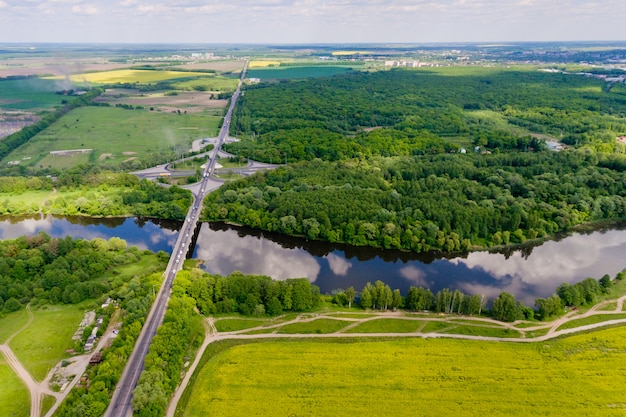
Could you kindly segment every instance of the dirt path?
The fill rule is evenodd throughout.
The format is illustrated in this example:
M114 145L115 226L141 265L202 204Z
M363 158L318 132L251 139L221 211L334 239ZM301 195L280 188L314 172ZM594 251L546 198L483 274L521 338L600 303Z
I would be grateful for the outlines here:
M57 367L53 368L43 381L37 382L21 363L10 347L9 342L32 323L33 319L33 315L30 308L30 304L25 308L29 316L28 322L8 338L4 344L0 344L0 351L5 357L9 365L26 386L28 388L31 401L30 412L30 417L41 417L41 407L44 394L55 398L55 403L47 413L45 417L49 417L53 414L80 379L88 365L92 354L102 349L112 333L114 320L111 321L106 333L102 337L100 342L94 351L83 355L73 357L68 360L75 376L71 382L66 386L64 392L54 392L49 387L50 380L54 375Z
M5 343L0 345L0 351L5 357L9 365L26 386L29 391L31 401L30 414L31 417L40 417L41 411L41 402L44 393L40 385L35 381L27 370L23 366L12 350L9 345L10 341L31 324L33 320L33 316L30 307L30 303L26 305L26 310L29 316L28 322L8 338Z
M205 320L206 334L204 342L198 350L193 363L186 372L181 383L172 396L166 412L166 417L174 417L176 408L184 391L197 367L208 345L218 340L236 339L240 340L265 339L342 338L406 338L410 337L427 338L443 338L499 342L531 343L544 341L562 336L595 329L611 325L626 324L626 319L617 319L561 330L556 330L565 323L594 315L603 315L621 313L626 299L626 295L618 298L616 309L612 311L597 311L601 306L617 301L612 300L599 303L583 314L579 314L575 311L571 311L555 321L524 328L516 328L515 325L522 322L505 323L488 318L462 317L446 317L442 318L430 317L407 316L402 312L395 312L377 313L373 316L369 312L367 317L359 318L352 317L348 318L337 317L337 313L327 314L307 314L299 315L291 320L275 324L259 326L236 331L219 333L215 326L213 318L209 317ZM422 333L427 321L449 322L451 328L460 325L472 325L469 320L483 323L517 331L520 333L520 338L504 338L496 337L440 333L442 329L437 332ZM386 318L390 318L423 322L415 332L403 333L345 333L345 330L353 328L364 322ZM324 334L292 334L276 333L280 327L291 324L309 322L321 318L340 320L352 323L336 332ZM550 328L545 335L535 337L526 337L526 331ZM275 329L273 333L243 334L253 331ZM460 322L454 319L465 320Z

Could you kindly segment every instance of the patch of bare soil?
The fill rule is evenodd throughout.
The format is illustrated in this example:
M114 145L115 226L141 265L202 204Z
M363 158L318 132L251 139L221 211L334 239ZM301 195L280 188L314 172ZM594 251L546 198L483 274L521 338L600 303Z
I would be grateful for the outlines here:
M76 74L84 72L93 72L104 71L127 68L136 64L130 64L109 62L105 59L83 58L85 59L69 59L66 57L35 57L33 58L14 59L0 62L0 77L13 76L38 75L42 74L60 76Z
M121 153L125 156L136 155L137 153L138 152L129 151L125 151L127 152L123 152Z
M132 158L128 158L122 161L122 163L131 162L129 161L135 160L138 158L136 157L130 157Z
M161 93L151 94L130 94L126 89L124 93L116 90L107 91L106 97L100 97L98 101L110 103L111 107L117 104L128 104L136 106L139 105L148 108L153 107L161 111L170 112L185 111L189 113L201 112L207 109L225 108L228 104L228 100L218 100L210 98L216 93L206 92L180 92L176 95L166 96Z
M103 160L107 158L108 157L110 157L114 155L111 153L104 153L99 156L99 160Z
M172 69L199 70L203 69L206 70L214 70L218 72L229 72L238 71L242 70L244 65L245 61L241 60L230 60L228 61L210 61L169 67Z

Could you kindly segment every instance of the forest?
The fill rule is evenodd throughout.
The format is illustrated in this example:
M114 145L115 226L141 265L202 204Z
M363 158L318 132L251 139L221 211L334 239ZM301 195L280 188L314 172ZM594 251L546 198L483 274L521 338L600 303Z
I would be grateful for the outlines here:
M527 240L543 238L586 222L624 219L626 215L626 165L622 156L597 154L588 150L576 150L565 152L511 152L486 155L471 153L460 155L442 154L331 162L316 160L294 164L251 176L236 182L225 185L206 198L204 215L207 220L227 221L267 230L359 246L400 249L418 252L433 250L448 251L463 251L494 246L523 243Z
M102 171L97 167L88 167L80 166L73 169L63 171L57 178L43 177L0 177L0 215L46 213L71 216L82 215L98 217L111 216L124 216L133 215L175 220L183 220L191 203L191 196L189 192L176 186L166 188L145 179L141 180L131 174ZM46 198L42 197L41 203L26 203L19 197L30 191L50 192Z
M605 152L624 151L614 138L626 133L626 87L622 84L612 84L578 75L540 72L534 67L499 68L446 67L423 70L395 69L389 71L365 72L293 82L249 86L237 104L230 133L245 140L224 146L227 150L266 162L292 162L317 158L328 160L366 157L372 155L393 156L452 151L459 148L459 142L495 149L539 150L542 140L533 139L534 134L550 135L569 145L586 145Z
M20 309L25 304L30 303L34 305L50 303L76 304L87 299L96 299L109 292L112 287L111 282L101 279L102 275L111 268L136 262L142 257L142 252L136 247L128 247L124 240L114 237L107 240L98 238L90 241L68 237L62 238L53 238L42 232L34 236L25 236L12 240L0 240L0 314L13 312Z

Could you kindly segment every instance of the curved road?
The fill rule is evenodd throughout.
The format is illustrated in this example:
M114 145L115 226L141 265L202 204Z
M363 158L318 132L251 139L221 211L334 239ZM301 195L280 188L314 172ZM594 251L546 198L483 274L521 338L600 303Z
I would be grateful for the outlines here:
M144 325L111 400L104 417L123 417L132 416L132 392L136 385L144 366L144 360L157 329L163 319L176 273L180 270L189 248L194 229L198 221L203 199L209 191L208 186L209 180L215 168L216 158L212 157L204 172L200 185L200 191L194 195L194 201L188 212L175 245L164 275L163 283L157 295ZM230 105L223 122L216 145L214 156L218 153L228 133L233 110L241 93L241 86L246 74L248 62L246 61L236 90L232 97Z

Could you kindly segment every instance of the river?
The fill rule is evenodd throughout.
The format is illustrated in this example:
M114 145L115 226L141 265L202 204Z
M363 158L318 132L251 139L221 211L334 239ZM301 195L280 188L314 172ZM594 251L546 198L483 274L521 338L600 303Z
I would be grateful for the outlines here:
M209 273L226 275L236 270L246 273L269 275L276 279L295 277L305 277L320 287L323 293L353 285L358 292L367 282L381 280L405 293L411 285L425 286L435 292L442 288L458 289L468 294L479 293L493 299L502 291L508 291L531 306L535 298L550 296L561 282L574 283L588 277L599 278L606 273L612 277L626 267L626 224L586 233L576 233L537 245L502 253L476 252L460 255L446 255L434 253L416 254L397 251L388 251L311 241L221 224L202 224L193 257L204 261L202 267ZM43 231L54 237L70 236L90 239L98 237L106 239L117 236L142 249L171 251L178 233L179 222L159 221L134 218L111 219L63 218L48 216L44 218L0 218L0 239L10 239Z

